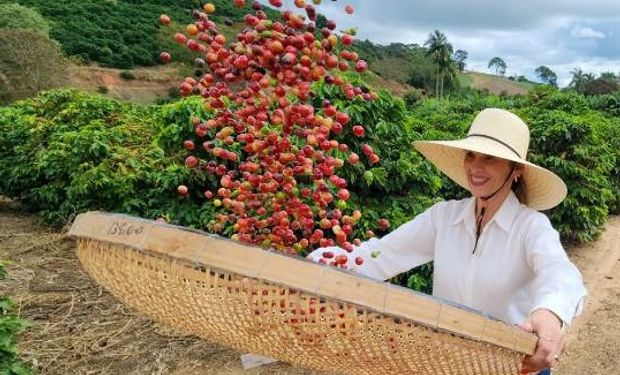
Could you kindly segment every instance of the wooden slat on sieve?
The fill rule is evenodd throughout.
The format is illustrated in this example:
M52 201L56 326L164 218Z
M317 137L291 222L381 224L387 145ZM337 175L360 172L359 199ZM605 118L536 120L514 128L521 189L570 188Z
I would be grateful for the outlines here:
M115 243L168 256L191 263L202 264L252 277L259 277L267 281L327 297L360 305L379 312L405 318L433 328L437 328L459 335L488 342L505 348L527 354L533 354L537 339L535 335L523 332L517 328L456 307L407 289L392 287L383 282L347 273L334 268L236 242L205 233L123 215L95 212L78 215L69 235L71 236Z

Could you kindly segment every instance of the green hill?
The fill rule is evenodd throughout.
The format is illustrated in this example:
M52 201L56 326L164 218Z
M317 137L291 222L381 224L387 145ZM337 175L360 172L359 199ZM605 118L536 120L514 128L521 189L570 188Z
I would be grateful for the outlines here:
M416 87L430 93L434 92L435 65L426 54L426 49L415 44L406 45L399 43L395 43L385 46L376 45L366 40L356 43L355 47L360 55L370 62L370 69L385 81L392 81L410 89ZM537 85L530 82L522 82L496 75L477 72L457 73L454 84L447 83L447 87L452 87L453 90L464 89L480 90L495 94L515 95L524 94Z
M95 89L120 99L140 98L139 102L147 102L156 97L160 97L170 90L173 79L169 79L160 86L152 88L157 95L149 95L144 92L151 89L152 82L130 81L108 82L107 78L88 80L88 66L95 65L92 72L95 77L119 73L102 71L102 68L113 69L132 69L148 67L161 67L158 54L164 50L171 52L176 62L187 63L178 70L178 80L193 73L192 62L195 55L173 41L173 34L184 29L187 24L192 22L192 10L200 7L201 2L196 0L65 0L56 2L45 0L0 0L0 4L18 3L38 11L50 25L49 36L59 42L63 53L84 66L79 77L71 76L68 85L80 80L78 87L89 88L97 83ZM393 43L388 45L380 45L367 40L356 40L353 49L364 59L369 62L371 72L366 75L367 84L376 89L386 89L394 95L401 96L417 88L430 95L434 91L435 65L426 54L426 49L416 44ZM527 92L534 85L510 80L502 77L473 72L458 75L456 81L446 81L446 93L460 88L481 90L499 94L515 95ZM244 8L236 8L230 0L210 0L216 7L216 12L209 18L220 25L219 29L230 41L244 25L242 21L244 15L251 12L248 0ZM170 15L173 21L172 27L162 27L157 19L163 13ZM268 16L274 20L280 13L265 7ZM325 17L319 17L317 25L325 21ZM225 26L224 21L233 21L232 26Z
M494 94L503 94L512 96L513 95L526 94L528 91L537 86L536 84L528 82L519 82L505 77L489 74L477 72L466 72L462 73L456 73L460 88L471 88L471 89L487 91Z
M192 21L191 10L201 7L198 0L68 0L59 1L39 0L0 0L0 4L18 3L24 6L35 9L51 23L50 37L60 42L63 52L69 56L75 56L87 63L97 63L103 66L124 69L140 66L150 66L159 64L158 56L161 51L175 49L171 38L162 37L162 27L159 23L160 13L168 14L173 20L172 30L181 30ZM210 18L217 23L223 24L225 20L242 21L244 15L251 11L248 4L243 8L236 8L230 0L210 0L216 7L216 13ZM265 9L269 17L277 17L277 12Z

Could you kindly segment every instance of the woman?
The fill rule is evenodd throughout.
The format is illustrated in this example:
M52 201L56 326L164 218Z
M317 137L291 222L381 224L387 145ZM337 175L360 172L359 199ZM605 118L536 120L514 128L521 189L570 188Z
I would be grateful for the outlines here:
M380 239L372 239L363 243L348 256L352 259L360 255L365 261L355 270L371 277L384 280L434 259L433 295L483 311L536 334L539 338L535 353L523 362L522 373L529 373L544 370L539 374L547 374L563 350L563 330L579 312L586 292L578 269L570 262L560 242L558 233L545 215L536 211L549 209L560 203L566 195L566 186L558 176L525 160L529 144L529 128L519 117L508 111L493 108L482 110L474 120L465 139L453 141L417 141L414 146L450 178L471 192L472 198L438 203L407 223ZM320 248L308 256L317 262L325 251L344 253L340 248ZM372 252L381 254L374 259Z

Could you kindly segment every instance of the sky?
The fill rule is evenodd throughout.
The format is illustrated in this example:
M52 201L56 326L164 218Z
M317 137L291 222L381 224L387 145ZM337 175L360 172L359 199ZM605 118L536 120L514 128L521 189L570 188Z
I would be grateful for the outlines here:
M620 74L620 0L404 0L324 0L316 9L328 18L337 22L338 30L357 27L357 39L366 39L379 44L387 44L395 42L423 45L432 31L438 30L445 34L455 50L462 49L469 53L465 69L493 73L488 67L489 60L497 56L503 59L507 64L506 76L521 75L538 82L534 69L544 64L557 74L559 87L564 87L570 83L572 70L576 68L597 75L602 72L609 71ZM344 12L345 5L353 5L354 13L349 15ZM284 4L292 4L293 0L284 0Z

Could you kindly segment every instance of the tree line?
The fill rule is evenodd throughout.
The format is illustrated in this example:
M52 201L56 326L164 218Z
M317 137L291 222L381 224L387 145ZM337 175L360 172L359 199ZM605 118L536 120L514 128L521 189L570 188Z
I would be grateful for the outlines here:
M0 103L29 96L44 88L57 87L66 75L67 56L75 62L96 63L104 66L128 69L133 67L159 64L159 51L169 50L181 61L191 63L193 58L188 51L172 41L173 28L162 30L157 21L160 12L169 13L180 29L192 20L190 8L194 6L185 0L120 0L115 2L68 0L60 2L50 2L42 0L20 0L20 4L6 0L0 0L0 89ZM398 43L379 45L367 40L356 40L354 47L361 57L369 62L371 70L389 80L399 81L439 98L459 91L458 73L465 70L469 53L463 49L455 49L444 33L434 30L422 45ZM619 76L608 71L597 76L575 67L569 88L589 96L618 91ZM212 19L222 24L241 20L248 9L235 7L228 0L213 0L218 10ZM535 69L536 75L543 83L557 87L557 75L548 66L542 65ZM506 75L507 65L502 57L496 56L489 60L488 68L500 76ZM320 14L316 22L318 30L326 24L326 18ZM509 76L512 81L530 82L523 76ZM270 17L277 17L276 11L268 11Z
M415 44L392 44L382 50L368 41L356 44L362 51L361 55L366 56L376 63L382 59L376 57L379 52L383 52L386 59L401 57L410 61L409 72L402 81L418 88L423 89L439 98L443 97L446 91L453 92L458 88L457 73L464 71L469 54L466 50L460 49L455 50L444 33L437 30L429 34L423 46ZM586 95L599 95L617 92L620 88L620 73L606 72L601 73L597 76L592 73L588 73L577 67L571 71L571 81L567 88ZM554 87L558 87L557 74L546 65L540 65L533 71L541 82ZM503 58L496 56L489 60L487 67L498 75L504 77L507 70L507 64ZM520 75L514 75L507 78L514 81L535 83ZM394 63L390 66L397 70L396 64ZM433 69L428 69L431 64Z

